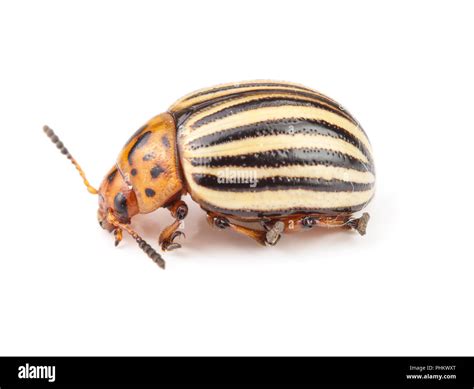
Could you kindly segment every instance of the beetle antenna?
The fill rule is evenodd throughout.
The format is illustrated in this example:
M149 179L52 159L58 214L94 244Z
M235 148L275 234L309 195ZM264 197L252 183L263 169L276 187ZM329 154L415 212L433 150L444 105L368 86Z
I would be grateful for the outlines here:
M161 255L154 250L142 237L127 224L120 223L113 214L113 213L109 211L107 217L108 222L116 227L125 230L138 244L138 245L160 268L165 269L165 262Z
M50 139L57 147L61 152L63 154L67 157L76 168L82 178L84 183L91 194L96 194L99 192L95 188L91 186L91 185L87 179L84 172L80 166L77 162L72 156L64 145L59 139L52 129L46 125L43 128L43 130Z

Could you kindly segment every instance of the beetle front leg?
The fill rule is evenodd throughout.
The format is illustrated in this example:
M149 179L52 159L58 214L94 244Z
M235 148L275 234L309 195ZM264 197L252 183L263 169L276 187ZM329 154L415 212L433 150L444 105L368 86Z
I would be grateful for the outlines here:
M114 231L115 241L115 246L118 246L121 241L123 236L122 229L118 228L117 227Z
M164 229L161 233L159 237L159 243L163 251L169 251L182 247L179 243L173 241L180 236L185 236L183 232L179 231L178 230L182 223L188 212L188 207L183 201L179 200L168 207L171 214L175 219L173 223Z

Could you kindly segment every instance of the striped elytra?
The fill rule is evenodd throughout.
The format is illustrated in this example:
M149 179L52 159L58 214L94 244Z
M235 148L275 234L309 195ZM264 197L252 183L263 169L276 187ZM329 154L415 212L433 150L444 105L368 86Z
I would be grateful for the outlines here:
M361 210L371 199L374 193L375 175L371 146L365 132L356 120L335 101L311 89L295 84L267 81L256 81L237 84L228 84L201 90L185 96L170 107L169 111L173 116L176 124L179 159L188 193L205 209L232 216L249 217L288 215L297 213L324 214L350 213Z
M275 245L284 233L321 226L355 230L364 236L369 218L367 212L356 218L352 214L364 208L374 195L375 173L371 146L366 134L357 121L334 100L304 86L284 82L262 81L250 81L237 84L225 84L193 92L174 103L167 112L156 116L134 132L121 151L115 164L106 175L98 190L89 183L82 169L53 131L45 125L44 132L77 169L90 193L97 194L99 199L98 220L101 227L114 233L116 246L121 241L123 231L127 232L147 255L161 267L165 266L164 259L131 227L131 220L135 215L150 213L161 207L168 208L174 222L162 229L158 240L163 251L181 247L175 240L184 234L179 230L188 212L187 204L181 198L187 193L206 211L209 222L220 229L228 228L245 235L263 245Z

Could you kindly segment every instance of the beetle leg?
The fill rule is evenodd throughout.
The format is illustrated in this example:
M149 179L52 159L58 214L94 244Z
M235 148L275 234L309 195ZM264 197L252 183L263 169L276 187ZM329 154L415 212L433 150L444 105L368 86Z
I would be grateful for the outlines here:
M187 216L188 210L187 204L180 200L178 200L170 206L168 208L175 219L173 223L164 229L161 233L159 237L159 243L163 251L170 251L181 247L181 244L174 242L175 239L181 236L185 237L185 235L182 231L178 231L178 229L182 224L182 220Z
M178 220L182 220L186 217L188 212L188 208L185 202L181 200L178 200L168 207L172 216L176 219Z
M276 221L271 228L266 231L265 239L267 244L272 246L276 244L280 239L283 232L285 228L285 225L283 221Z
M318 226L331 227L339 227L347 229L352 229L357 231L362 236L366 234L366 230L367 226L370 216L368 213L364 213L360 218L354 218L346 215L342 215L334 217L322 217L318 218L317 223Z
M367 226L370 216L368 213L364 213L360 218L354 218L348 215L329 216L325 216L319 215L311 216L311 215L300 218L294 223L297 230L302 229L306 229L311 228L315 226L331 228L337 227L347 229L352 229L357 231L361 235L365 235Z
M361 217L357 218L351 218L347 221L347 225L351 228L357 231L362 236L366 234L367 225L369 220L370 220L370 216L369 214L365 212Z
M275 245L278 241L284 229L284 222L278 221L272 226L265 223L261 223L265 230L261 230L243 226L230 221L228 218L218 215L212 213L208 213L208 220L210 224L220 229L224 229L229 228L238 233L240 233L258 242L259 244L268 246Z
M175 220L172 224L165 228L161 233L159 237L159 243L163 251L169 251L182 247L179 243L173 241L180 236L186 236L183 232L177 230L181 224L181 220Z
M119 246L118 245L122 240L123 235L122 233L122 229L118 228L117 227L114 231L115 241L115 246Z

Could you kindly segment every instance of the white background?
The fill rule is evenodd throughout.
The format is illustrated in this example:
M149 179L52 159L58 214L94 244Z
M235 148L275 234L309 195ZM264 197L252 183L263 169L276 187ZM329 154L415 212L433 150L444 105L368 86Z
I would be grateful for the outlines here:
M472 8L468 2L416 2L241 1L237 2L55 1L1 1L0 6L0 119L1 137L0 354L5 355L374 355L470 355L474 354L473 211L473 37ZM285 237L275 248L264 248L232 232L210 230L199 207L188 199L190 206L183 249L166 254L167 271L159 270L127 236L119 248L114 248L113 237L99 228L96 218L97 198L88 194L73 167L46 138L41 129L44 123L53 127L97 187L127 139L140 126L189 91L219 83L263 78L299 82L327 94L348 108L362 124L373 143L378 177L376 197L367 209L372 217L365 238L350 232L315 231ZM156 248L158 232L172 220L164 210L134 220L134 225Z

